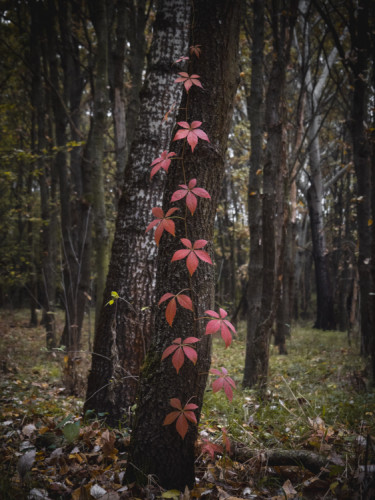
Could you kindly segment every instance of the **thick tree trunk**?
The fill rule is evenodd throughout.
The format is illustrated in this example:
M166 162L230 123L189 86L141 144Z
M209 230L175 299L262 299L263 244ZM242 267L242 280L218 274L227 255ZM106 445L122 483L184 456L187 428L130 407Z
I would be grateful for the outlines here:
M374 329L374 311L372 307L373 300L371 294L375 292L371 274L371 225L368 221L372 220L371 207L371 197L375 195L371 189L371 178L370 147L367 136L367 132L365 124L367 120L368 92L366 76L368 71L370 52L369 53L368 21L370 1L362 0L359 4L356 17L351 18L354 25L351 32L352 36L352 49L356 56L353 71L354 87L352 101L350 129L352 137L353 153L353 159L357 180L357 193L358 197L357 216L359 247L358 265L359 275L360 301L361 331L361 352L363 356L369 359L369 365L373 365L370 361L375 336Z
M196 415L198 422L210 363L210 337L204 335L205 324L201 319L205 310L214 308L214 268L205 262L200 262L197 270L190 279L184 260L171 263L173 252L181 248L180 237L186 237L193 241L200 239L212 240L215 213L224 173L224 157L238 79L238 68L237 64L240 11L238 1L199 0L194 2L194 22L192 28L191 45L201 45L202 52L198 60L193 56L188 72L200 75L204 90L191 88L188 99L183 101L180 119L190 122L198 120L203 122L201 127L208 135L210 143L200 141L193 154L188 146L174 145L173 149L184 156L182 171L180 164L169 171L163 202L163 209L170 207L171 195L182 181L197 178L197 185L206 188L211 196L211 200L199 200L198 208L193 217L188 214L185 223L176 220L176 239L164 234L160 242L156 290L158 299L166 292L176 293L188 287L194 306L194 314L187 310L178 310L172 328L166 323L164 306L158 310L151 344L142 372L126 479L145 483L149 474L155 475L157 481L162 487L184 490L186 485L192 487L194 480L195 443L198 430L195 425L189 425L189 429L183 441L177 433L174 425L163 426L164 417L172 410L170 398L179 398L183 406L189 401L197 405ZM197 344L198 359L196 367L187 359L178 376L169 359L161 361L162 352L177 337L185 338L194 335L202 340ZM183 204L179 204L182 216L185 211ZM213 255L209 244L207 250Z
M251 387L256 383L257 373L256 367L257 361L256 337L255 336L259 318L261 304L262 288L263 254L262 235L262 218L261 214L262 208L259 169L262 164L263 134L264 127L263 82L264 18L264 0L255 0L253 5L254 15L253 30L252 69L251 92L250 96L247 100L247 112L251 129L251 153L249 179L248 213L250 234L250 248L248 278L251 286L247 286L246 309L247 330L246 351L243 383L244 387Z
M171 132L172 118L162 122L164 116L176 101L181 99L182 87L174 83L177 68L172 64L187 50L188 38L189 2L185 0L159 1L152 42L148 72L142 94L142 102L136 134L130 152L125 174L125 183L119 203L117 222L104 298L106 303L114 290L120 297L115 304L102 307L96 331L91 371L89 375L85 408L107 413L107 419L112 424L118 423L125 411L134 404L140 368L150 341L151 327L154 317L156 261L157 250L153 242L152 232L145 234L145 230L152 217L151 210L162 198L166 174L162 170L150 181L150 164L169 144ZM174 168L173 161L170 170Z

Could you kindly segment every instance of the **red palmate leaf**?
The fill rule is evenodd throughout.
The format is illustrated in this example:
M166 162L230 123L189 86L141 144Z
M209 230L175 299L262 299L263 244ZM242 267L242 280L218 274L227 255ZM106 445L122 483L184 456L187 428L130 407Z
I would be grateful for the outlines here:
M193 305L191 299L186 295L180 293L176 295L170 293L166 293L160 298L158 305L169 299L171 299L166 309L166 319L171 327L176 313L176 298L180 306L193 311Z
M184 365L185 355L193 362L194 366L197 361L197 353L195 349L190 345L199 341L199 339L195 337L189 337L182 342L181 343L181 338L176 338L171 345L166 348L162 355L162 360L166 359L170 354L174 353L172 357L172 363L178 374L180 369Z
M175 64L180 62L183 61L189 60L189 57L185 56L181 56L181 57L177 59L174 63Z
M194 54L197 58L199 58L201 51L200 47L202 46L200 45L193 45L195 46L190 46L189 51L190 49L190 54Z
M178 122L177 124L183 128L179 129L172 140L174 141L186 138L192 150L194 150L198 142L198 138L210 142L208 137L204 131L199 128L202 122L198 121L194 121L190 124L184 121Z
M171 262L183 259L187 256L186 264L189 271L190 275L193 275L199 263L199 259L210 264L212 264L211 258L209 256L206 252L200 249L206 245L207 241L202 239L200 240L196 240L192 246L191 241L185 238L181 238L181 242L188 248L186 249L179 250L174 253Z
M211 334L215 333L220 330L221 335L227 348L230 345L232 340L232 335L230 330L234 333L236 333L234 326L227 320L224 318L227 316L227 312L221 308L219 309L220 315L214 311L210 310L205 311L205 314L208 314L212 319L207 323L206 328L205 334Z
M183 440L188 430L188 420L193 423L197 424L196 416L193 411L199 407L192 403L187 403L183 409L182 405L179 399L173 397L170 401L170 405L178 410L170 413L166 416L164 420L163 425L168 425L172 423L177 419L176 426L176 430L180 435Z
M232 378L228 376L228 371L222 366L221 371L217 369L210 369L210 373L220 376L212 383L212 388L214 393L218 392L219 390L223 389L229 401L232 401L233 397L233 392L232 388L236 388L236 385Z
M156 219L151 222L148 226L145 232L147 232L153 228L153 227L157 226L155 233L155 240L157 245L159 245L160 238L165 230L174 236L175 236L175 225L173 221L170 217L178 208L170 208L164 216L163 210L159 207L152 208L152 212Z
M201 446L201 453L204 454L209 454L212 460L214 460L214 456L216 452L222 454L223 450L222 446L216 444L206 439L203 439L203 442Z
M183 188L174 192L172 196L171 201L172 202L178 201L186 196L186 204L190 211L193 216L197 205L197 201L196 196L207 198L211 198L209 194L206 190L202 188L196 187L197 179L191 179L187 185L183 184L178 187Z
M160 157L152 161L151 166L153 166L153 168L151 171L150 178L152 178L161 168L165 170L167 173L171 162L171 157L176 156L176 153L174 152L163 151Z
M192 85L195 85L201 88L203 88L199 80L200 76L195 74L189 75L189 74L185 72L181 72L179 73L180 77L175 80L175 83L179 83L183 82L187 93L190 89Z

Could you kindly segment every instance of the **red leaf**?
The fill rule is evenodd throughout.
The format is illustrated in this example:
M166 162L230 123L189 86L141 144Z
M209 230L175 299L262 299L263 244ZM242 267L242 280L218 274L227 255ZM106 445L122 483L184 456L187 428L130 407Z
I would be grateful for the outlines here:
M197 354L194 348L192 348L189 344L198 342L200 340L194 337L189 337L181 343L181 337L174 340L172 345L166 348L162 356L162 361L171 354L174 353L172 359L172 363L178 374L180 369L184 363L184 357L185 355L195 364L197 360Z
M183 249L175 252L171 260L172 262L178 260L180 260L186 257L190 252L191 251Z
M168 347L164 350L161 360L163 360L175 351L179 347L176 345L172 345Z
M163 425L168 425L174 422L174 421L181 413L178 411L173 411L166 416L164 420Z
M212 320L208 322L206 326L205 334L213 334L219 330L221 324L220 320Z
M174 297L170 300L170 301L166 309L165 315L168 323L169 323L170 326L172 326L174 318L176 314L176 301Z
M191 213L191 215L193 215L196 209L197 205L197 201L196 197L192 192L188 192L187 196L186 197L186 204Z
M232 339L232 335L229 328L236 334L236 331L234 327L228 320L224 319L227 315L227 313L224 309L220 308L220 315L214 311L208 310L204 312L211 317L216 318L211 320L210 320L206 326L205 334L212 334L219 330L227 348L231 343Z
M175 296L171 293L167 293L163 295L159 301L158 305L159 305L166 300L172 297L173 297Z
M180 436L184 439L188 429L188 424L187 419L196 424L197 422L195 414L191 410L198 408L198 406L194 404L190 403L186 404L183 409L180 400L176 398L172 398L170 401L171 406L178 409L180 411L175 411L168 414L165 418L163 425L168 425L174 422L177 417L176 429Z
M153 214L157 218L148 225L146 232L147 232L151 229L157 225L154 237L158 246L161 237L164 231L165 230L174 236L175 234L175 225L173 221L169 217L179 208L175 207L168 210L165 216L163 210L159 207L155 207L151 209Z
M193 412L189 411L185 411L184 414L188 420L192 422L193 423L197 424L197 421L196 416ZM185 408L186 410L186 407Z
M208 240L200 239L195 241L193 247L194 250L203 248L208 242L206 241Z
M171 406L180 410L182 410L182 406L181 401L177 398L173 398L170 400L170 404Z
M214 454L217 453L223 454L223 449L221 446L204 439L201 448L201 453L204 454L206 453L210 455L211 459L214 460Z
M152 178L161 168L163 169L167 172L171 162L171 158L172 156L176 156L176 153L172 152L168 153L167 151L163 151L160 157L152 161L151 166L155 167L151 170L151 174L150 177Z
M193 363L195 365L197 361L198 357L196 350L193 348L185 345L182 349L184 353Z
M189 296L182 294L180 294L176 296L178 303L183 307L192 311L193 309L193 305L191 300Z
M199 80L199 75L194 75L196 74L189 75L189 74L185 72L181 72L179 73L180 77L175 80L175 83L178 83L183 82L187 93L190 89L192 85L195 85L201 87L199 88L203 88Z
M198 266L198 264L199 262L197 257L193 251L191 251L188 256L186 262L187 267L191 276L193 275Z
M173 141L182 139L186 137L188 142L191 147L192 151L193 152L198 142L198 138L210 142L208 137L204 131L198 128L203 123L199 121L193 121L190 126L187 122L182 121L177 124L182 127L174 136Z
M212 265L212 261L209 255L205 251L201 250L196 250L195 253L199 259L203 261Z
M227 371L223 366L220 371L216 369L210 369L210 373L220 376L215 380L213 381L212 386L213 392L215 393L222 389L223 389L229 401L232 401L233 397L233 392L232 387L236 389L236 385L232 378L230 378Z
M188 423L185 417L184 413L181 413L177 420L176 425L176 429L177 431L180 435L183 440L188 430Z
M194 55L198 58L199 58L201 51L200 47L202 46L200 45L193 45L195 46L190 46L190 54Z
M178 375L180 369L184 363L184 353L183 353L181 348L179 347L177 347L177 349L172 358L172 363Z

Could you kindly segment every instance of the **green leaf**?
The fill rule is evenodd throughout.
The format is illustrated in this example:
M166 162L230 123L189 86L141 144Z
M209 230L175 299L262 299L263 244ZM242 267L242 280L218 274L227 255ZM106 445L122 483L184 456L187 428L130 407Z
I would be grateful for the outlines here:
M80 423L81 422L77 421L73 423L67 423L63 428L63 433L65 438L68 443L72 443L78 438L80 431Z
M116 299L120 298L119 297L118 293L116 291L112 291L111 294L111 296L115 298Z
M172 499L175 498L179 498L181 492L178 490L168 490L162 494L162 498Z

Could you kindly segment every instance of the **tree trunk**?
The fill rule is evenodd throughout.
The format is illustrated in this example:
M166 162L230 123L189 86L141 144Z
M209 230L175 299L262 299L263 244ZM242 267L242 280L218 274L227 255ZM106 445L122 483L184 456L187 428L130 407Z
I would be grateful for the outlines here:
M95 30L97 43L96 50L96 63L93 89L93 112L90 125L90 130L87 147L87 156L84 160L88 161L91 174L92 202L94 217L95 238L94 242L95 256L96 291L96 305L95 324L97 324L103 301L103 296L108 267L109 253L109 236L107 227L105 201L105 186L103 169L104 147L104 142L107 120L107 113L109 102L107 86L108 82L108 39L106 2L102 0L92 0L89 2L90 16Z
M238 80L238 43L240 12L240 1L199 0L194 3L194 19L192 29L191 46L200 45L202 51L198 60L192 54L188 72L199 74L204 90L191 88L188 100L184 99L179 119L190 122L198 119L203 122L201 127L208 135L210 143L200 141L193 154L187 146L174 145L173 150L183 154L183 171L177 166L169 171L163 202L164 211L170 206L171 196L181 182L193 178L197 178L197 185L206 188L211 196L211 200L199 200L198 208L193 217L187 216L184 223L176 223L176 238L164 235L160 242L156 288L158 300L165 292L177 293L187 287L194 304L194 315L191 311L179 309L171 329L166 322L163 306L157 312L151 345L142 370L134 428L132 433L131 448L126 479L145 483L149 474L155 475L158 482L162 487L183 490L194 485L195 444L198 428L191 424L183 441L177 433L174 425L163 426L163 419L171 411L170 398L179 398L183 406L190 401L198 406L196 413L198 423L210 362L210 338L203 335L205 324L197 319L204 315L204 311L213 307L214 289L215 284L213 267L203 261L190 279L184 261L171 262L172 253L181 247L180 237L186 237L194 241L202 238L212 241L215 213L223 179L226 143L230 125L234 98ZM178 376L169 359L161 361L162 352L177 337L185 338L192 335L202 339L197 345L198 361L195 367L190 361L186 361ZM186 210L181 203L182 213Z
M257 373L256 367L257 363L257 353L255 336L259 318L261 304L262 288L263 255L262 236L262 219L261 215L262 205L260 187L260 178L258 170L262 164L263 132L264 128L263 81L264 19L264 0L255 0L253 6L254 13L253 36L251 93L247 101L247 112L251 128L251 155L249 177L248 213L250 234L250 248L248 278L251 285L247 287L247 317L247 331L246 350L243 383L244 387L251 387L256 383Z
M47 113L47 105L45 92L42 83L42 69L41 65L42 57L41 38L45 32L46 14L44 7L40 3L35 4L30 3L31 21L31 47L32 83L32 100L33 112L36 118L36 152L38 156L38 166L40 170L39 181L41 204L41 215L42 221L41 234L42 290L43 324L46 330L46 342L47 350L56 347L56 331L54 311L56 288L56 241L57 233L55 207L56 188L54 184L54 179L45 160L47 145L46 117Z
M180 100L182 92L181 86L174 84L176 69L172 63L186 51L188 42L188 31L186 26L190 13L188 0L168 0L158 4L157 17L155 23L148 72L142 92L142 102L136 134L131 148L125 174L125 183L119 203L115 235L104 297L104 303L110 299L113 290L121 297L115 304L102 307L96 330L91 370L88 380L87 400L84 408L107 413L107 420L113 425L117 424L126 410L134 404L140 368L150 342L151 328L154 316L156 261L157 250L154 245L152 232L145 234L145 230L152 217L151 210L162 198L165 181L164 171L160 171L150 182L150 163L169 145L172 123L171 118L162 123L163 117L171 108L173 103ZM169 168L174 169L174 161Z
M371 213L371 198L374 194L371 188L370 146L368 141L366 128L368 101L368 92L366 76L369 68L370 46L368 32L369 27L368 23L370 2L366 0L361 0L356 11L356 16L351 16L352 51L355 55L355 62L353 68L353 89L350 129L352 137L353 159L357 180L357 194L358 198L357 215L359 250L358 262L360 298L361 334L361 352L364 357L368 358L371 368L375 359L370 361L375 340L374 326L374 315L372 293L374 293L374 286L371 275L371 225L369 221L374 219ZM371 378L375 373L370 373Z
M281 269L281 252L282 248L277 239L281 242L281 238L276 231L276 224L282 227L285 221L278 220L280 216L279 209L282 190L281 182L283 178L286 165L284 137L285 118L284 99L286 73L290 52L291 40L297 13L297 1L293 1L288 8L284 2L275 2L272 6L271 18L273 35L274 56L266 98L265 123L267 134L267 142L264 157L263 177L262 232L263 258L262 295L259 319L255 333L253 347L255 364L253 368L252 379L260 388L265 387L268 375L269 351L270 336L276 310L276 269Z

